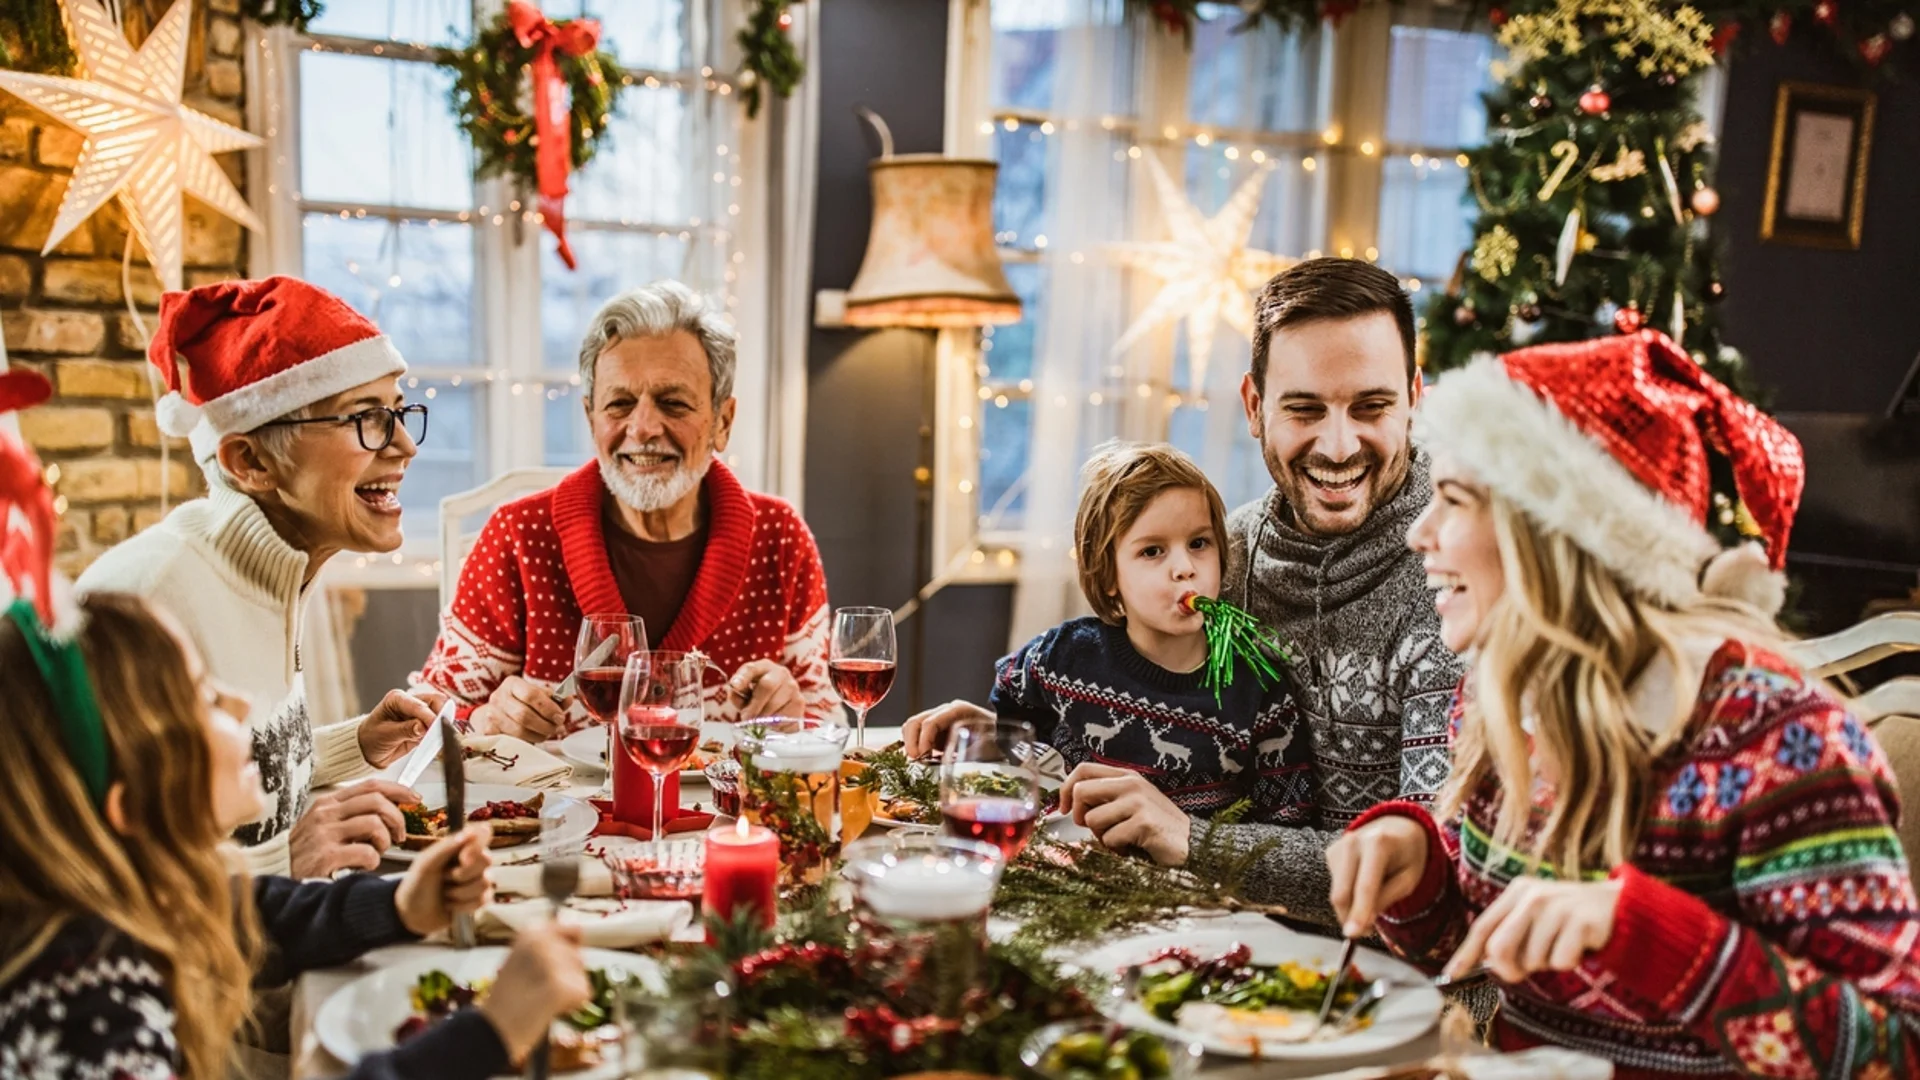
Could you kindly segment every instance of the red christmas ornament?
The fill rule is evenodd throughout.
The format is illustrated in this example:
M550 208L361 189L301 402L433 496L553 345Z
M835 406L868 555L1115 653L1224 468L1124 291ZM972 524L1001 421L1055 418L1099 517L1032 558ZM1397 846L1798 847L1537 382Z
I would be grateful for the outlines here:
M792 28L793 22L793 17L790 11L782 11L777 20L778 27L783 31L788 31Z
M1776 45L1785 45L1790 35L1792 23L1791 17L1786 11L1782 10L1776 12L1769 20L1769 34Z
M1885 58L1891 49L1891 40L1884 34L1875 34L1859 42L1858 49L1861 56L1872 66L1878 66Z
M1741 28L1739 21L1730 21L1717 28L1710 41L1710 48L1714 55L1723 55L1737 38Z
M1497 28L1504 26L1508 19L1508 14L1505 9L1497 6L1489 10L1489 17L1491 25Z
M1696 213L1704 217L1713 215L1719 209L1721 201L1717 191L1710 187L1701 187L1694 192L1690 199L1690 205Z
M1614 324L1617 331L1623 334L1631 334L1637 332L1644 325L1645 317L1635 303L1621 309L1614 315Z
M1606 113L1611 108L1611 99L1609 94L1596 84L1580 96L1578 103L1582 111L1589 115L1598 115Z
M1819 0L1813 8L1813 17L1817 24L1827 27L1831 27L1836 23L1838 15L1838 7L1835 0Z

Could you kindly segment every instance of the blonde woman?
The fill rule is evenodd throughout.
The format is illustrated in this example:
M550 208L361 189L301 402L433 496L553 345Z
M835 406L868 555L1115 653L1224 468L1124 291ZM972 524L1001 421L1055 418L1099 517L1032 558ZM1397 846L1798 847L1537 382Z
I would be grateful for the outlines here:
M0 875L0 1076L222 1079L250 1004L249 987L284 983L306 968L343 964L373 947L410 940L445 927L455 912L475 910L487 894L487 826L478 825L427 850L398 883L360 874L336 881L298 883L282 877L231 878L224 845L235 826L259 813L263 795L245 724L247 707L213 682L183 634L132 597L102 592L87 597L77 641L48 634L25 599L0 615ZM552 1020L590 996L575 937L550 926L521 937L487 1000L392 1053L370 1056L352 1074L355 1078L479 1078L497 1074L531 1049ZM0 576L0 606L10 582Z
M1782 428L1717 383L1661 334L1524 350L1442 378L1416 420L1416 436L1433 455L1434 504L1409 532L1435 590L1445 643L1470 659L1454 712L1453 777L1435 816L1409 803L1388 803L1363 816L1328 852L1333 904L1349 937L1376 931L1400 955L1458 977L1486 967L1503 990L1493 1038L1504 1048L1554 1043L1611 1058L1618 1076L1912 1076L1920 1073L1920 917L1893 823L1899 813L1889 767L1870 735L1836 699L1787 659L1774 623L1782 558L1804 477L1798 446ZM1767 546L1720 554L1705 529L1708 448L1727 454L1741 496Z

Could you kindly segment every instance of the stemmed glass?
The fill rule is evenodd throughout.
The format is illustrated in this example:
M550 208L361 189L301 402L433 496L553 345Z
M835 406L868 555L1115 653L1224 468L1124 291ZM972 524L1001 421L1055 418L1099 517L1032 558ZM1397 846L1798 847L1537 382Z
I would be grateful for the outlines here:
M1032 726L1025 721L997 718L975 718L956 723L950 730L940 769L941 818L943 835L993 844L1010 863L1026 846L1039 812L1039 749Z
M611 772L616 735L613 722L616 714L627 661L636 652L647 650L647 640L642 618L623 614L588 614L583 616L577 638L574 666L578 699L589 715L607 729L607 767Z
M856 713L855 747L864 748L864 734L867 714L872 707L885 697L894 679L896 668L896 646L892 611L888 609L873 607L844 607L836 610L830 651L829 675L836 692Z
M667 776L678 771L698 748L704 712L703 677L706 665L702 656L680 652L644 651L633 653L626 665L620 692L617 728L619 745L630 760L650 773L653 780L653 842L656 857L662 852L663 790Z

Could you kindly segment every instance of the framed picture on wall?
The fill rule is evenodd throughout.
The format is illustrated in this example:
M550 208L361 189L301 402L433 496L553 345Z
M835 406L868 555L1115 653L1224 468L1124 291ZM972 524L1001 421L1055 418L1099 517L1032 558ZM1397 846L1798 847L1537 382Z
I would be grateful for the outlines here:
M1760 238L1770 242L1839 249L1858 249L1861 240L1868 162L1877 95L1870 90L1784 80L1778 87L1771 151Z

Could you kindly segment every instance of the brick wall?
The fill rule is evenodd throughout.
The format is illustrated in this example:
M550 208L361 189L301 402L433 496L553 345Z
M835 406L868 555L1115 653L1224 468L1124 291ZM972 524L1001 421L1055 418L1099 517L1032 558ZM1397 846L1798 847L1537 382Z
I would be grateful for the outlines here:
M61 570L75 575L103 550L158 521L162 492L175 504L205 487L181 440L172 440L163 471L141 335L128 312L121 268L129 228L117 200L84 223L45 256L41 255L82 143L79 134L0 91L0 326L12 366L37 369L54 380L56 399L19 416L23 436L56 471L55 490L65 501L59 546ZM238 0L195 0L184 97L189 105L239 127L243 123ZM245 229L185 196L185 282L188 286L245 276ZM160 287L136 241L129 284L149 333L154 329ZM148 17L142 4L125 4L128 35L136 44L144 39ZM236 153L216 156L244 193L243 157Z

